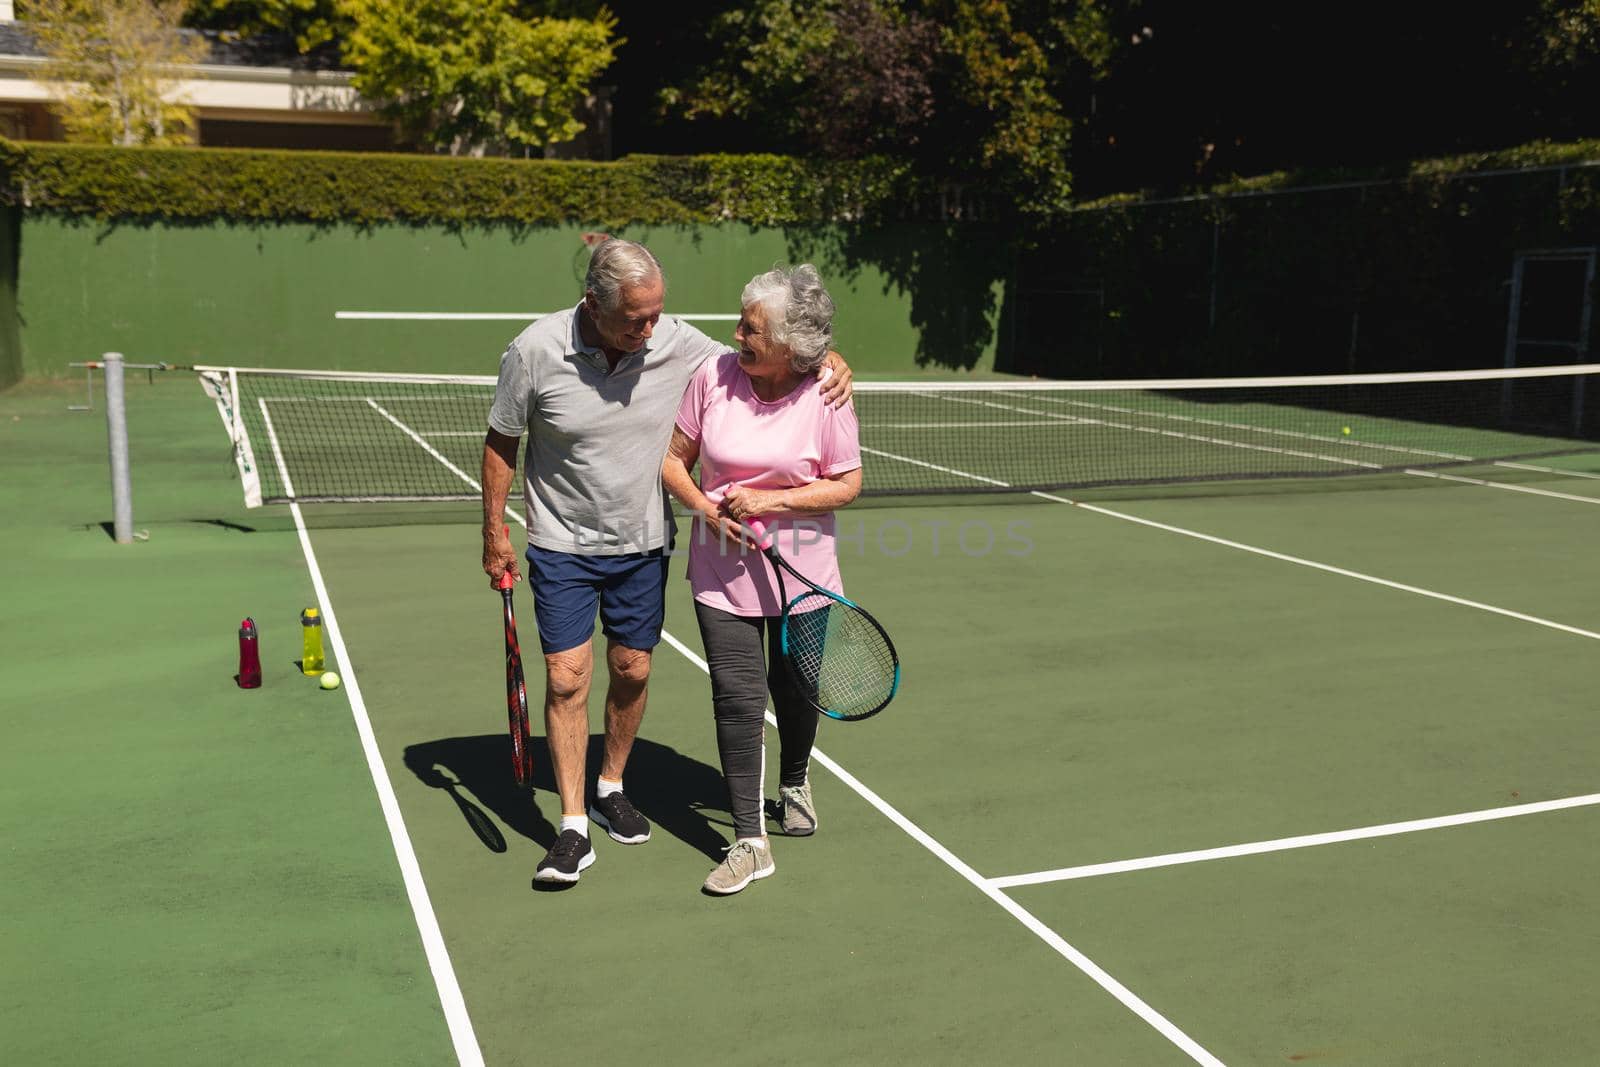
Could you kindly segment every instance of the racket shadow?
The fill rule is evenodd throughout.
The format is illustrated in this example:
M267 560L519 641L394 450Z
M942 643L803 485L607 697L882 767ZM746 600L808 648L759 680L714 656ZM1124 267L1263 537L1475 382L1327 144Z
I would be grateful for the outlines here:
M534 791L518 789L511 777L510 738L504 733L448 738L407 746L404 755L405 766L425 785L444 791L458 808L465 822L487 849L500 854L509 849L496 821L510 832L532 840L548 848L557 838L557 828L541 813L536 803L537 790L554 791L548 768L548 757L541 738L534 738L535 761L543 776L536 774Z
M532 791L517 788L512 780L510 738L504 733L438 739L406 747L404 764L425 785L446 792L473 834L490 851L503 854L510 848L500 827L549 849L559 832L546 813L558 814L560 806L544 736L533 736L531 748L535 767ZM726 792L719 770L658 742L637 738L626 769L627 796L655 827L718 861L730 841L718 827L728 825ZM589 791L603 755L604 736L591 735L587 756Z

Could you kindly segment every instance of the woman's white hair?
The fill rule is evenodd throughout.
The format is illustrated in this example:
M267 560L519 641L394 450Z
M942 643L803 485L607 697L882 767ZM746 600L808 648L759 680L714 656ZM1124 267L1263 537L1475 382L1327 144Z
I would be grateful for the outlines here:
M808 374L820 367L832 346L832 322L835 306L815 267L810 264L802 264L789 270L777 268L754 277L742 291L741 306L759 304L766 310L768 329L774 342L790 349L790 365L797 373Z
M598 245L590 259L585 280L585 291L593 292L601 310L612 311L620 305L623 288L643 285L660 279L665 288L664 274L657 259L644 245L618 238L610 238Z

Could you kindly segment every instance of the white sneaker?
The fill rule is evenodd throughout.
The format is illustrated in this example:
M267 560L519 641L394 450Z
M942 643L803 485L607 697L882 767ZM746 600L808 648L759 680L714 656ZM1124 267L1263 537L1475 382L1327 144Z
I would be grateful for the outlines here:
M780 786L780 821L786 836L808 836L814 833L817 827L817 819L808 778L801 786Z
M775 873L775 864L772 858L770 847L758 847L746 840L740 840L730 847L724 860L706 878L703 887L706 891L720 895L729 895L739 892L753 880L767 877Z

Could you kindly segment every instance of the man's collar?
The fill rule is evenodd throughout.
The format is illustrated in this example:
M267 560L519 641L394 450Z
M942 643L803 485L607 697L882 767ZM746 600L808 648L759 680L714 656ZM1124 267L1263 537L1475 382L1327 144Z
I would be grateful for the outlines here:
M572 344L575 351L583 354L604 357L604 349L598 345L590 345L584 341L581 329L581 323L586 311L585 302L580 300L574 311L572 326ZM636 356L642 357L650 352L655 338L646 339L642 346L634 352L623 354L622 361Z
M603 355L602 349L596 345L590 345L584 341L581 328L582 319L585 314L585 302L581 300L575 309L572 324L572 344L576 352L594 355Z

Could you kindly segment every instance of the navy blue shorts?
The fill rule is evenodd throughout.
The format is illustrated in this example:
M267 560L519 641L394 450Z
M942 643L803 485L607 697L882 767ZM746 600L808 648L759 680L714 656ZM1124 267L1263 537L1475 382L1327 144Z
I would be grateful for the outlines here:
M592 637L597 606L605 636L628 648L649 652L659 643L663 623L668 556L663 550L617 555L590 556L553 551L530 545L526 552L540 643L545 655L582 646Z

